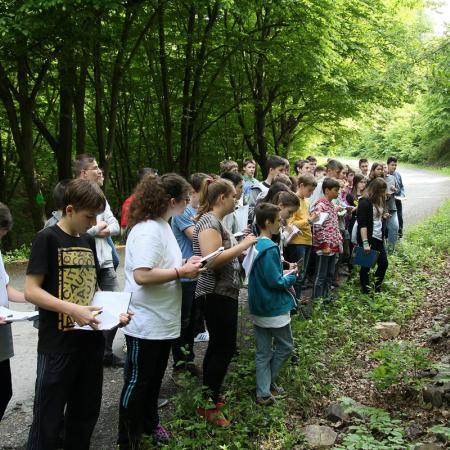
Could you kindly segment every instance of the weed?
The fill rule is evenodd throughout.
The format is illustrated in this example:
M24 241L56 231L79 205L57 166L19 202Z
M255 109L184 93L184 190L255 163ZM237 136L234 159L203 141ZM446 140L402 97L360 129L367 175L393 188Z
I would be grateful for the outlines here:
M391 342L385 342L380 349L371 353L370 357L381 362L378 366L371 371L370 376L376 383L377 388L381 389L385 389L395 384L399 384L410 385L420 383L416 376L417 370L421 369L430 368L431 362L428 357L429 353L429 349L425 348L418 348L414 342L406 341L393 341Z
M450 201L436 215L407 233L404 239L389 260L389 268L382 292L374 297L361 294L357 278L351 278L337 293L335 301L331 304L320 302L314 304L311 320L304 320L297 315L293 316L291 323L295 346L295 361L287 366L280 382L288 391L288 399L277 402L273 407L263 408L255 404L254 391L255 387L254 346L248 318L240 317L240 355L234 359L225 381L227 405L225 412L233 422L229 430L218 429L195 416L195 407L203 402L203 390L190 379L174 398L176 409L168 425L174 437L168 448L175 450L188 449L221 449L225 450L252 449L292 449L302 440L299 434L300 424L290 422L299 417L307 416L316 398L330 393L333 375L354 359L355 350L364 343L373 342L379 337L372 330L376 321L395 321L401 325L416 313L436 275L443 272L443 264L450 251ZM360 422L355 423L339 448L344 449L408 449L403 437L403 430L397 420L391 418L387 412L373 408L365 408L366 414ZM426 348L416 352L406 344L404 348L382 347L383 355L379 362L386 365L386 372L389 382L407 381L411 374L425 363L429 367ZM402 359L397 362L393 360L395 354Z
M23 245L13 250L7 252L3 255L2 255L4 263L11 263L16 261L20 261L27 260L29 257L31 249L30 245L26 244L23 244Z
M405 432L401 425L399 420L392 419L389 413L381 409L370 407L360 406L348 408L357 412L363 419L354 419L355 424L348 428L349 433L345 437L341 445L336 447L336 450L360 450L364 449L373 450L388 450L404 449L408 447L404 439Z

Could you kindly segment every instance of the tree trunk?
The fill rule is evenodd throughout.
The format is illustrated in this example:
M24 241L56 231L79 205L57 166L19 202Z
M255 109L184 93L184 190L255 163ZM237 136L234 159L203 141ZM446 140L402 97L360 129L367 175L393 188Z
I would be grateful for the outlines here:
M183 83L183 92L182 113L180 127L181 142L180 143L180 170L183 175L187 175L189 164L189 145L188 130L192 112L190 108L191 104L190 93L190 89L192 73L193 59L192 51L193 47L195 26L196 12L195 6L192 2L189 8L189 13L187 31L187 39L185 51L185 63Z
M59 117L59 126L58 149L56 154L57 158L58 179L61 180L72 177L72 140L73 124L72 120L73 106L73 95L75 82L74 75L74 71L73 56L70 49L66 47L62 51L59 60L60 96L59 97L60 102Z
M82 61L81 61L78 80L75 87L74 103L74 107L76 123L76 153L80 154L85 152L86 126L85 114L84 112L86 88L86 83L88 64L88 60L86 52L84 52Z
M172 121L171 117L169 93L168 78L168 70L166 57L164 23L164 1L160 0L158 2L158 26L159 48L159 58L161 75L162 93L162 110L164 134L164 138L166 149L166 167L168 171L173 165L173 153L172 130Z

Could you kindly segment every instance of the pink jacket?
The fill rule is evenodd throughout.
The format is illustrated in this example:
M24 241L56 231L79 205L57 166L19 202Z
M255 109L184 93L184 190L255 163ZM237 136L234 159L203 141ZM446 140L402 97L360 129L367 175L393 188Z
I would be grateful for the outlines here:
M317 250L323 250L329 248L334 253L342 253L342 237L339 229L338 216L334 205L324 197L322 197L315 203L314 212L324 213L328 213L328 216L322 225L314 225L313 230L313 247Z

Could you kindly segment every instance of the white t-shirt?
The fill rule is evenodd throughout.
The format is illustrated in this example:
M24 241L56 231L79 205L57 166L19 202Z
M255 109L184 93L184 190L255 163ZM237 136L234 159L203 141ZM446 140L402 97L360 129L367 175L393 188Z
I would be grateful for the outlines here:
M152 340L161 340L178 338L180 334L181 320L181 302L182 296L181 283L177 280L161 284L149 285L139 285L134 281L133 270L140 268L179 268L182 264L182 254L175 237L169 224L161 218L156 220L149 220L139 223L132 228L127 239L125 257L125 292L132 292L130 307L134 314L129 325L123 329L125 334L133 337Z
M375 206L373 208L373 228L372 237L379 240L382 240L382 218L381 214Z
M13 346L12 333L11 328L11 324L0 326L0 362L4 361L10 358L14 355ZM9 277L5 270L1 253L0 251L0 306L9 307L9 303L8 298L6 287L9 283Z
M279 316L270 317L266 317L251 315L254 324L262 328L280 328L285 326L289 324L291 320L290 312Z

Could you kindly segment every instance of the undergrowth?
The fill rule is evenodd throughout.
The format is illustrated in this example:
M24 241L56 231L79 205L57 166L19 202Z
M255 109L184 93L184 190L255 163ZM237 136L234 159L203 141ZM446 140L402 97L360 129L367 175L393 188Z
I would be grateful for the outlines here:
M364 295L360 293L357 277L350 279L339 290L333 303L316 303L310 320L304 320L296 314L292 319L292 328L295 341L295 362L291 362L284 371L281 382L289 394L287 399L279 401L272 407L260 407L255 404L255 373L253 339L251 335L251 325L245 311L241 311L240 322L241 326L239 355L234 359L224 384L228 407L224 410L233 423L229 429L218 429L195 417L195 407L203 403L201 388L187 378L173 401L177 407L170 421L166 423L173 434L173 439L167 449L220 449L227 450L250 449L278 449L303 448L301 430L303 419L307 418L315 399L328 394L333 387L327 383L330 374L345 366L353 357L356 348L366 342L373 342L378 339L372 330L376 321L394 321L401 324L413 317L424 298L427 290L435 280L433 276L442 273L445 261L450 249L450 202L447 202L435 215L420 225L410 230L389 260L389 268L382 292L375 295ZM393 448L401 444L402 436L397 423L390 421L390 428L386 429L378 448L382 448L383 442L391 442ZM371 420L357 425L360 434L372 433ZM372 411L376 422L387 423L387 417ZM341 448L352 448L352 438L348 437Z

